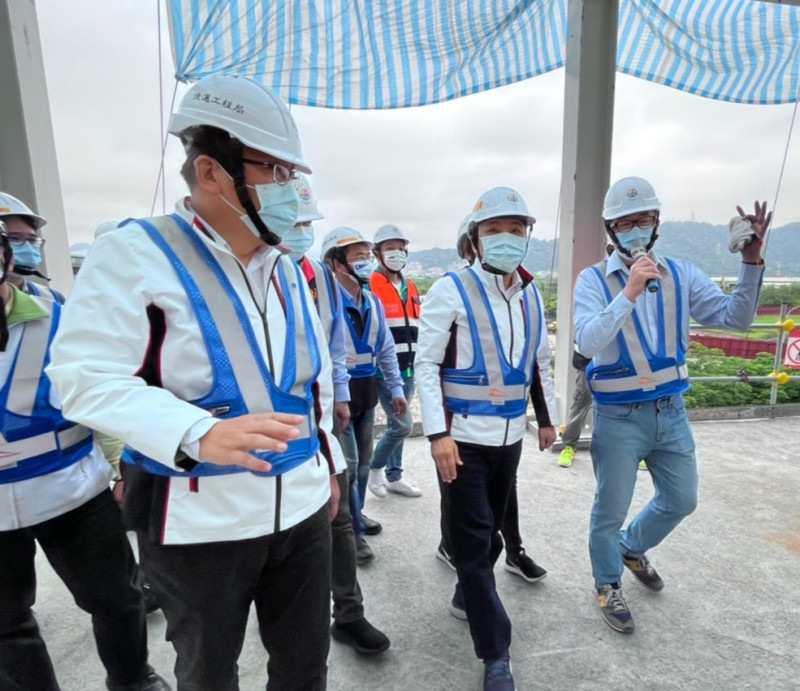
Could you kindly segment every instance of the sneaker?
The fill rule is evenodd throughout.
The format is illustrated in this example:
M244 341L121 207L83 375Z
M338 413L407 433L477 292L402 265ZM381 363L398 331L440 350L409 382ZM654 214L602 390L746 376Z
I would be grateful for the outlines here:
M373 495L379 498L384 498L387 496L387 492L385 482L385 477L383 469L370 469L368 483L368 488Z
M647 464L645 459L641 459L638 465L638 469L641 470L647 471L648 469Z
M448 609L452 616L460 620L465 621L468 619L463 602L462 594L460 589L457 584L456 586L453 597L448 607Z
M515 685L513 680L510 660L508 655L495 660L485 662L484 680L483 691L515 691Z
M394 481L386 481L386 489L390 492L409 497L419 497L423 494L419 487L408 481L402 478Z
M632 633L635 627L634 622L626 601L622 593L622 589L616 584L606 584L597 589L598 602L605 622L614 630L621 633Z
M362 538L356 538L356 561L357 565L363 565L375 559L375 554L366 541Z
M526 555L524 548L520 548L519 554L512 555L507 552L506 557L505 570L520 577L531 584L540 581L546 577L547 571L535 563L533 559Z
M648 589L655 592L663 590L664 586L664 582L649 561L645 554L637 558L624 556L623 554L622 559L623 563L633 574L640 583Z
M358 654L367 655L382 653L390 647L390 641L386 635L369 623L364 617L356 621L345 623L333 623L331 630L332 639L351 646Z
M364 528L364 532L366 535L373 536L379 534L382 530L382 524L375 520L369 518L362 514L362 524Z
M562 467L569 467L572 465L575 453L575 449L570 446L565 446L561 452L558 459L558 464Z
M456 571L456 568L454 564L452 559L452 555L448 552L446 550L440 542L436 552L436 557L446 564L448 567L454 571Z

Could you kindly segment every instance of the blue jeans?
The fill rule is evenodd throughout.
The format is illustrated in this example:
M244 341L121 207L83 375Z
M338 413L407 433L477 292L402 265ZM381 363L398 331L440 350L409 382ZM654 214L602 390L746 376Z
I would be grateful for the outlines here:
M403 387L405 399L409 404L406 414L402 418L395 417L392 401L392 393L384 379L378 379L378 397L387 419L387 427L377 444L374 451L374 455L370 468L375 470L384 468L387 481L395 481L402 478L402 457L404 440L411 434L413 427L413 416L410 407L410 403L415 391L415 384L414 377L403 378Z
M373 453L373 439L374 407L361 414L351 418L347 426L339 433L338 437L342 450L347 462L350 481L350 509L353 521L353 527L356 537L363 538L364 530L361 514L364 503L370 465Z
M595 586L619 582L623 569L621 554L638 557L660 543L680 522L696 508L698 483L694 440L681 394L652 401L632 404L596 404L594 430L591 443L591 453L597 485L590 520L590 552ZM656 490L653 498L629 524L626 530L621 530L631 502L637 476L638 462L645 458Z

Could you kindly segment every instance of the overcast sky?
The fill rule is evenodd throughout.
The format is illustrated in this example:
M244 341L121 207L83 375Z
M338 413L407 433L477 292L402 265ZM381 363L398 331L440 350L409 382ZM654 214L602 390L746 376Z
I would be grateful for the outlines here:
M391 111L337 111L293 106L307 159L314 171L311 181L326 219L315 224L318 239L336 225L350 225L371 236L380 224L394 223L408 233L414 249L453 246L458 224L484 190L497 185L510 185L522 194L538 221L534 233L545 240L555 237L560 182L564 69L523 82L439 105ZM140 0L81 0L80 4L58 0L36 0L70 243L89 240L98 222L150 213L160 161L159 72L156 2ZM627 175L649 177L663 203L663 219L727 223L738 202L749 209L756 198L774 200L793 110L792 106L747 106L717 102L618 74L611 180ZM774 226L800 220L800 133L794 132ZM186 189L178 173L183 150L171 136L166 159L166 195L168 212ZM162 24L164 110L168 110L175 84L165 15Z

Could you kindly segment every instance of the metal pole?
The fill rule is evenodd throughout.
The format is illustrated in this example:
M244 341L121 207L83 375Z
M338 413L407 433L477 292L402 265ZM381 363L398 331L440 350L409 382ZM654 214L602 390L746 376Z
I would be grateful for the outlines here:
M778 333L774 365L774 371L779 373L783 360L783 346L785 338L785 332L782 328ZM774 382L771 388L770 399L770 405L774 405L777 403L778 383ZM787 303L781 303L780 320L781 322L785 321L787 315L788 307Z

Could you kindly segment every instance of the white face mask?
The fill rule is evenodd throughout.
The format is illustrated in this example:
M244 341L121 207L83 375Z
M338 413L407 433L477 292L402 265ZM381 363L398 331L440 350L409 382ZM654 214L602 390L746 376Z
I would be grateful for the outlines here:
M298 262L302 259L313 244L315 236L313 226L297 226L282 238L282 244L289 249L291 258Z
M407 252L404 250L389 250L382 253L383 263L390 271L399 272L407 265Z

